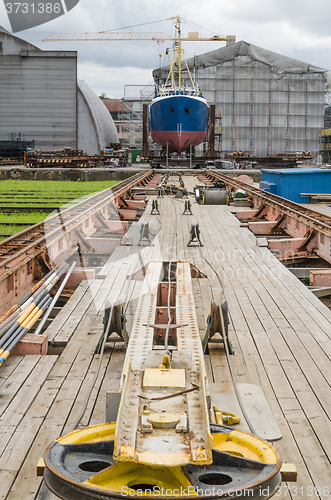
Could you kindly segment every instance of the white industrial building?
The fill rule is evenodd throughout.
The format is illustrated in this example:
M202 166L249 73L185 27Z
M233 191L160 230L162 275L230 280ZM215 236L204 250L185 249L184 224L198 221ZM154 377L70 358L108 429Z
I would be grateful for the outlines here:
M27 141L34 141L37 149L48 150L63 149L64 147L81 150L88 154L98 154L110 144L118 143L118 135L111 116L101 101L87 85L77 80L77 51L45 51L11 34L0 26L0 140L7 141L19 135Z
M316 160L319 150L319 131L324 128L324 107L327 70L281 55L248 43L241 41L187 60L192 75L196 74L201 92L209 103L216 105L216 116L223 115L216 128L216 134L220 133L219 147L222 154L242 151L255 156L263 156L294 152L310 151ZM153 71L154 79L164 81L169 68L165 67ZM184 81L188 79L187 73L181 75Z

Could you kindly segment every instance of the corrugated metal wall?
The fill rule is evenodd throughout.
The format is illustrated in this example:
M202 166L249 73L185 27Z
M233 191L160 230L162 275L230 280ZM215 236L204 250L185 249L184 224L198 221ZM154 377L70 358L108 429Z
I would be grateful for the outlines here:
M262 182L265 181L276 184L275 194L282 197L297 203L309 203L309 196L303 196L303 194L331 193L331 170L315 168L296 168L294 169L277 169L262 170Z
M66 52L22 51L21 55L0 55L0 140L7 140L11 134L23 134L26 140L35 140L36 147L42 149L59 149L65 147L71 147L76 149L77 125L77 95L76 52Z

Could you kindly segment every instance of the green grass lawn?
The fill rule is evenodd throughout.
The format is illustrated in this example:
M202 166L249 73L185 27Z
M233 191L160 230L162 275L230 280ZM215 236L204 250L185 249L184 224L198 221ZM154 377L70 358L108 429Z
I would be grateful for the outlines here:
M34 224L40 222L45 219L46 219L49 214L41 212L22 213L2 214L0 208L0 224L3 223L29 223Z
M0 233L0 234L9 236L23 230L23 226L15 226L15 223L29 223L34 224L46 219L49 214L42 212L42 207L62 207L83 197L88 197L95 193L109 188L117 184L117 181L98 181L88 182L66 181L33 181L11 180L0 181ZM25 213L20 212L9 214L5 214L1 212L2 206L40 207L41 212ZM2 225L5 223L11 223L14 225L8 226ZM0 240L6 236L0 236Z
M4 195L12 194L15 196L22 198L22 195L30 194L35 199L39 198L44 199L48 199L48 197L66 199L70 200L74 197L80 198L79 197L91 194L111 187L117 183L117 181L98 181L88 182L66 181L33 181L11 180L6 180L4 181L0 181L0 198Z

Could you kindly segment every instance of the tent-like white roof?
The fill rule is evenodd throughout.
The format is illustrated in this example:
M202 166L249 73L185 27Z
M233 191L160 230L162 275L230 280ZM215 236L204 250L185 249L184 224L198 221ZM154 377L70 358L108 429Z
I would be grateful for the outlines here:
M207 68L207 67L219 65L225 62L233 60L239 56L247 56L254 60L273 68L273 73L281 75L288 73L327 73L328 70L291 58L243 41L240 41L206 53L187 60L188 65L190 70ZM153 79L165 78L169 70L169 65L153 71Z

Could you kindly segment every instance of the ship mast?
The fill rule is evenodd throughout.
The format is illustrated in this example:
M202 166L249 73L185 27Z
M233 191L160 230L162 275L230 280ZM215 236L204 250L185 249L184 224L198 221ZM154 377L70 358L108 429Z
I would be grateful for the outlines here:
M193 80L186 60L184 54L181 44L182 40L181 35L181 20L178 15L168 19L175 20L175 27L176 31L174 39L173 48L174 54L173 63L171 60L169 48L165 51L169 59L169 68L170 68L165 84L161 93L161 97L166 93L167 89L168 81L171 79L174 91L179 93L183 92L182 86L182 58L184 62L186 69L183 70L184 72L188 73L194 94L197 96L198 95L197 88ZM178 79L178 91L176 88L176 81L175 74L177 74ZM178 63L178 72L174 69Z
M178 53L178 78L179 92L183 91L182 90L181 79L181 56L182 52L181 43L181 21L179 16L177 15L176 25L175 26L177 30L178 34L178 43L177 47Z
M171 76L174 88L176 91L176 87L174 73L174 67L177 62L178 66L178 90L180 94L183 91L182 86L182 54L185 64L186 68L186 72L188 73L191 83L193 89L196 95L197 95L195 84L193 80L185 58L183 52L181 44L182 40L181 35L181 20L178 15L169 19L175 20L175 27L176 31L174 39L174 45L173 47L175 55L174 58L173 63L171 63L169 51L167 49L167 53L169 58L169 63L170 71L166 82L166 86L171 74Z

